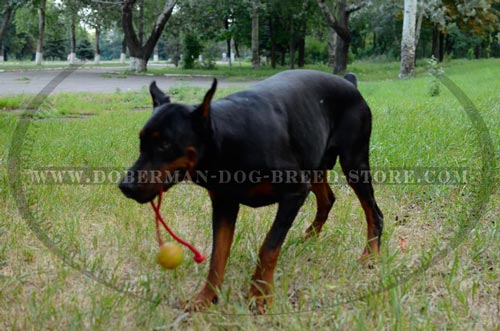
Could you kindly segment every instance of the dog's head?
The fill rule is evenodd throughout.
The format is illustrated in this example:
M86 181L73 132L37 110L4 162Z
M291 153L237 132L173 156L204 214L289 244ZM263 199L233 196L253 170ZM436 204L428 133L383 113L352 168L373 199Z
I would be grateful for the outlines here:
M214 78L213 84L206 94L201 104L196 106L171 103L169 98L158 88L155 82L151 83L150 88L154 109L151 117L146 123L139 134L140 142L140 153L138 159L127 172L126 176L121 180L119 187L126 196L142 203L150 202L161 190L166 191L173 185L184 178L187 172L194 171L198 161L203 153L210 134L210 106L212 98L216 90L217 82Z

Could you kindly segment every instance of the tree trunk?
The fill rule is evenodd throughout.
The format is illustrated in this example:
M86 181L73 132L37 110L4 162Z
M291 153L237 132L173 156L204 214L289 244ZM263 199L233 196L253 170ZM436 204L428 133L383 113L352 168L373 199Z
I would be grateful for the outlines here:
M135 0L123 0L122 13L122 25L130 55L130 63L131 69L137 72L143 72L147 70L147 63L152 54L162 32L167 22L170 18L177 0L170 0L166 1L164 8L157 17L152 30L148 39L145 43L141 43L135 32L133 24L133 13Z
M337 40L335 52L335 60L334 73L339 75L343 75L346 73L348 60L348 56L350 44L350 41L345 41L345 40L341 38L337 38Z
M235 54L237 59L238 59L238 66L241 68L242 65L240 52L239 48L239 44L237 43L235 39L233 39L233 46L235 50Z
M100 29L97 25L95 28L95 50L94 63L97 65L101 64L100 63L100 41L99 43L100 35Z
M432 51L431 49L432 56L434 56L437 60L439 57L439 50L438 52L439 46L439 31L438 24L434 24L432 38Z
M239 59L241 58L239 49L239 45L233 37L232 42L233 40L233 45L235 56L235 57Z
M351 34L348 28L349 12L347 11L346 0L341 0L343 1L339 1L337 17L338 17L338 27L335 29L338 35L336 47L336 60L334 70L334 74L344 75L347 69L348 57L351 40Z
M419 13L416 25L415 38L415 52L417 52L417 47L418 49L420 39L422 23L423 22L424 14L425 12L423 8L421 8ZM415 68L416 66L417 54L416 56L415 54Z
M290 26L290 37L291 35L289 46L290 70L291 69L295 69L295 52L296 40L294 28L294 23L292 18Z
M271 62L271 66L274 70L276 67L276 42L274 34L274 31L273 20L271 16L269 19L269 26L270 38L271 48L270 52Z
M120 62L121 64L125 64L126 58L127 47L127 43L125 38L124 36L122 43L122 45L120 57Z
M154 49L153 56L153 62L158 63L159 61L159 48L157 44ZM154 0L154 8L155 12L158 12L159 10L158 4L158 0ZM144 0L140 0L142 1L142 5L144 4ZM143 19L142 20L143 22Z
M346 72L350 45L352 37L348 26L349 15L365 6L367 2L362 1L355 5L347 6L346 0L340 0L336 1L336 15L333 16L324 0L317 0L319 6L330 28L334 29L337 35L338 35L335 50L335 65L333 69L334 73L343 75Z
M140 0L139 7L139 23L138 30L139 40L139 44L142 46L144 43L144 27L145 23L144 18L144 0Z
M337 34L333 28L329 27L328 50L328 64L330 68L334 68L335 66L335 59L337 39Z
M140 57L136 57L130 56L130 69L137 72L145 72L147 69L147 60L144 59Z
M42 65L43 57L43 43L44 39L45 23L45 14L46 0L41 0L39 8L39 28L37 45L36 56L35 61L36 65Z
M439 58L438 56L439 62L442 62L444 59L444 48L445 50L444 43L444 36L445 36L443 32L441 30L439 33Z
M154 49L153 62L158 63L159 61L159 52L158 45L156 45Z
M404 10L403 27L401 47L401 61L399 78L402 79L414 76L415 64L415 34L416 20L417 0L404 0Z
M231 38L229 35L226 39L227 56L228 60L228 65L230 69L232 66L232 56L231 51L232 53L231 44ZM224 26L226 31L229 32L229 21L226 17L224 20Z
M260 67L259 41L259 11L258 13L259 5L259 0L254 0L252 10L252 27L251 38L252 60L252 69L259 69Z
M297 66L302 69L305 65L305 40L307 29L307 20L302 17L298 22L298 28L299 28L296 34L295 42L295 46L297 53L298 51L297 62ZM306 3L304 2L304 6L303 10L305 11L306 10L305 5L306 7Z
M301 36L298 41L298 45L297 43L298 49L298 67L300 68L304 68L305 64L305 37L303 36Z
M8 6L6 10L2 25L0 28L0 43L2 43L3 39L4 36L11 19L14 8L13 6Z
M69 64L75 64L76 58L76 18L74 14L71 15L70 28L70 45Z
M6 10L2 25L1 27L0 25L0 62L4 62L5 60L5 55L3 45L3 39L11 19L14 8L13 6L8 6ZM7 6L8 4L8 0L7 2Z

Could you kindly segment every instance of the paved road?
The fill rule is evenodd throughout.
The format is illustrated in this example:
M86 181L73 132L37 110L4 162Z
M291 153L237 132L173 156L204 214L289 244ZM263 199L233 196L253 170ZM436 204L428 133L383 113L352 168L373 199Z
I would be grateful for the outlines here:
M111 73L117 68L106 68L90 69L80 68L71 73L69 76L56 87L53 93L72 92L113 93L118 89L123 92L132 91L136 91L148 86L152 80L156 80L160 88L167 91L171 86L189 85L199 87L210 87L212 81L212 77L188 76L166 76L130 75L126 77ZM0 72L0 96L4 95L23 94L36 94L42 90L50 81L64 70L62 69L46 70L5 71ZM219 87L236 86L240 86L245 87L254 85L257 81L233 82L219 79Z

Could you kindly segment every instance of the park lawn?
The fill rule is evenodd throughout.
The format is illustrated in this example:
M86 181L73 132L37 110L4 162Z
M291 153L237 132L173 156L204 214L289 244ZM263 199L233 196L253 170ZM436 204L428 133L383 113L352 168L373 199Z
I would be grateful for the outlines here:
M156 250L153 211L146 205L139 205L123 197L114 184L122 170L134 162L138 148L137 133L150 114L148 91L102 95L66 94L51 96L33 117L24 140L21 181L26 200L23 205L10 194L7 166L8 149L20 142L11 140L27 97L0 98L0 281L0 329L164 330L174 324L178 329L199 330L214 329L277 330L340 329L344 330L411 329L496 330L499 324L500 234L500 193L494 190L481 220L468 212L481 191L481 149L473 129L459 102L442 85L440 96L429 97L429 78L422 72L417 79L401 81L390 79L384 71L397 72L397 66L361 62L355 70L360 77L360 89L372 108L374 120L371 147L371 165L381 174L389 168L419 169L433 167L450 170L465 169L467 180L453 185L375 184L376 197L385 217L382 256L374 270L366 270L356 263L365 241L365 223L361 209L352 191L340 180L332 184L337 201L319 238L303 242L302 234L314 217L314 196L308 198L285 242L276 271L274 304L266 316L252 316L246 307L246 296L258 249L275 215L276 206L257 209L242 207L219 305L182 321L176 320L181 315L180 302L191 297L203 284L209 264L196 265L187 250L185 262L176 271L163 271L154 263ZM488 126L498 161L500 137L500 60L483 60L446 63L445 72L473 101ZM170 226L208 255L211 245L210 202L207 194L195 185L179 184L165 195L163 214ZM105 172L110 182L94 185L42 185L33 183L31 170L47 167L71 167L97 170L92 174L99 183ZM197 103L205 90L184 86L170 92L175 101ZM218 90L216 98L233 92L236 88ZM500 179L497 172L493 180L497 188Z
M236 62L230 67L226 64L216 64L213 69L198 68L192 69L184 69L181 67L174 67L170 64L150 62L147 72L142 74L153 75L170 75L193 76L215 76L221 78L225 78L232 81L243 81L263 79L288 68L287 66L282 67L278 66L274 69L264 63L259 70L252 69L251 64L247 62ZM374 81L392 79L398 75L400 66L399 62L359 61L355 61L349 65L348 70L357 74L363 81ZM69 68L67 62L60 61L46 62L41 66L34 65L35 62L25 61L23 62L5 62L0 65L0 70L13 71L41 70L50 69L60 69ZM130 71L126 64L122 64L116 61L102 61L100 65L96 65L91 62L77 64L83 68L109 68L110 71L122 78L135 75L137 74ZM446 61L441 65L447 68L455 68L460 70L461 64L467 62L469 67L493 65L499 61L495 59L484 59L475 61L465 60L456 60ZM426 75L429 60L424 59L417 60L416 75L421 76ZM323 71L327 72L331 72L331 68L325 65L319 64L309 64L304 68ZM111 75L109 72L102 75Z

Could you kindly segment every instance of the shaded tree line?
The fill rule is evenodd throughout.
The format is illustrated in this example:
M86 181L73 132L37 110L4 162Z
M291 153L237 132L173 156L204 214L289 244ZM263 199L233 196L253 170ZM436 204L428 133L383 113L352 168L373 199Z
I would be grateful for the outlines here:
M238 59L248 58L254 68L264 65L295 68L314 63L329 63L335 73L343 73L352 59L396 60L400 59L404 17L402 0L197 0L0 0L0 61L5 58L34 60L41 64L43 59L68 59L71 63L77 58L93 59L98 63L101 58L116 58L124 52L129 53L131 68L138 71L146 71L148 60L160 56L167 57L176 64L185 63L189 66L210 65L215 57L220 58L221 49L226 53L229 66L234 64L232 54ZM416 2L414 38L416 58L435 56L439 61L447 57L464 57L475 58L500 56L499 0L468 1L464 0L411 0ZM206 62L199 63L198 57L201 53Z

